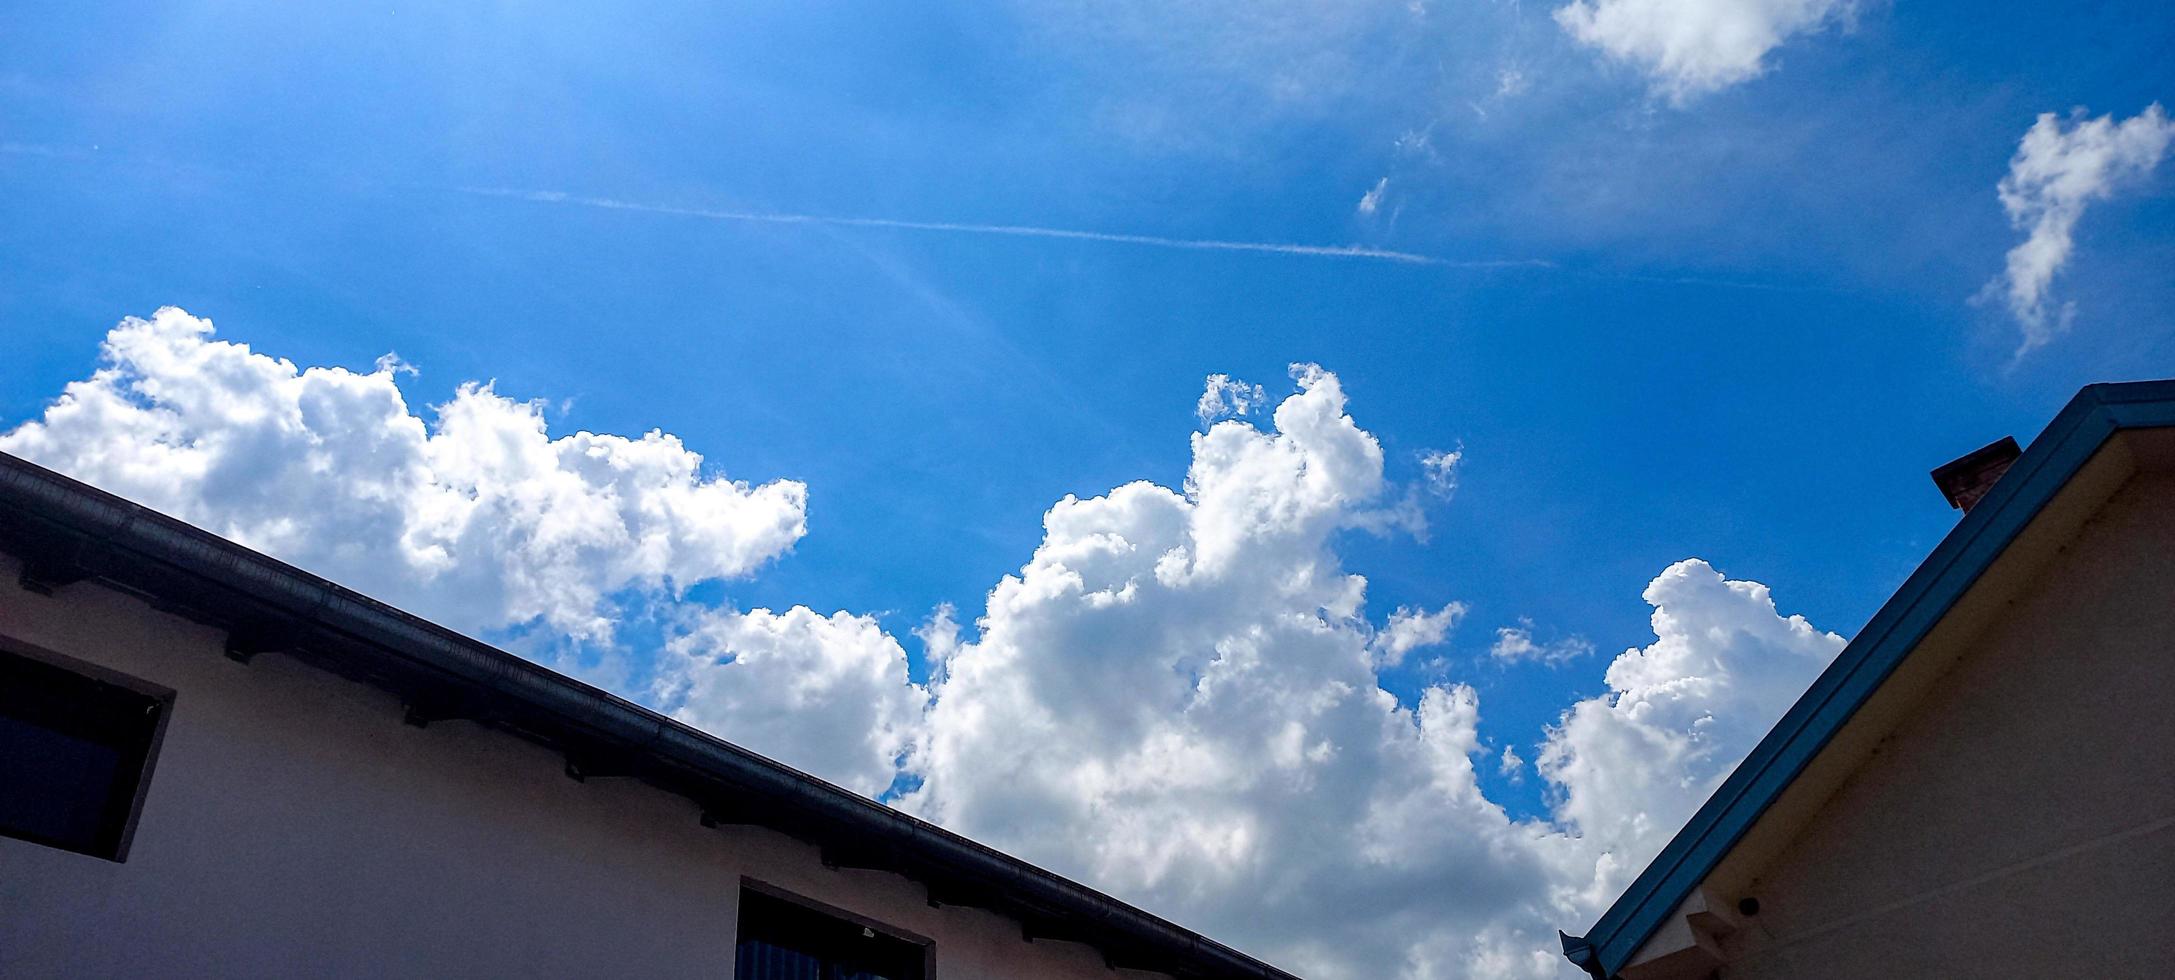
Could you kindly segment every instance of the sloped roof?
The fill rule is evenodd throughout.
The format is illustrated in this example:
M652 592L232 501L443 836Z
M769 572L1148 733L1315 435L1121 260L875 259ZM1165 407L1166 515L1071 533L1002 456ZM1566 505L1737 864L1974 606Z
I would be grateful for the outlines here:
M564 753L569 777L634 777L694 801L690 820L765 826L818 846L825 865L890 871L925 883L931 903L984 908L1020 921L1024 939L1078 942L1098 948L1111 966L1161 972L1183 978L1293 978L1290 974L1110 896L690 727L638 705L169 517L18 458L0 452L0 549L23 559L22 586L45 592L87 579L144 598L156 608L228 630L227 655L245 661L260 652L277 652L393 693L404 701L411 725L456 719L480 723Z
M2123 430L2175 427L2175 380L2091 385L2081 390L2032 443L1979 503L1973 507L1652 862L1583 937L1562 936L1565 955L1595 977L1613 977L1688 898L2014 540L2111 438Z

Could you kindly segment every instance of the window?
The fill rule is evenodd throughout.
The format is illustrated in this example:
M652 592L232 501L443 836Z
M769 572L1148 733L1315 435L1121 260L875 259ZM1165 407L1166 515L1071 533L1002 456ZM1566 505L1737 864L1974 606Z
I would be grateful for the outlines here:
M924 980L928 947L751 889L741 891L735 980Z
M0 835L117 861L123 861L171 695L147 694L125 684L124 679L92 666L72 669L0 648Z

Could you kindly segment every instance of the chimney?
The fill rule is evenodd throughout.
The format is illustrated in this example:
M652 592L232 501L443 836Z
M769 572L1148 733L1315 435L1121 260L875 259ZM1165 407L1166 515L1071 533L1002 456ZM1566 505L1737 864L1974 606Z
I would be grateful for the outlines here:
M1930 475L1951 506L1967 513L1982 499L2021 454L2021 449L2012 436L2002 439L1934 469Z

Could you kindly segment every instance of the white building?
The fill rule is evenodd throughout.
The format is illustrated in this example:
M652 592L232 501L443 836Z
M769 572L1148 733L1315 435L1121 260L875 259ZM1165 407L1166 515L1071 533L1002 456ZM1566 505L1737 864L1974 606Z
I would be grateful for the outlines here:
M744 980L972 980L976 978L1287 977L1283 972L1088 888L768 760L598 690L32 464L0 453L0 786L0 976L736 976Z
M1564 937L1565 954L1594 976L1624 980L1805 980L1860 977L2161 979L2175 975L2175 381L2087 387L2019 457L1996 444L1935 473L1965 517L1584 938Z

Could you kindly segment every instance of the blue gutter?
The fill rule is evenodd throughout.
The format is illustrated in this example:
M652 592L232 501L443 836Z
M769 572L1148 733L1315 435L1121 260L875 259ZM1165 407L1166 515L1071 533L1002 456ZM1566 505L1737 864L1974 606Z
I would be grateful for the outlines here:
M1614 976L1720 862L2005 549L2112 435L2124 429L2175 427L2175 380L2089 385L2080 391L1973 509L1956 526L1636 880L1583 938L1560 933L1565 956L1593 977L1603 980Z

